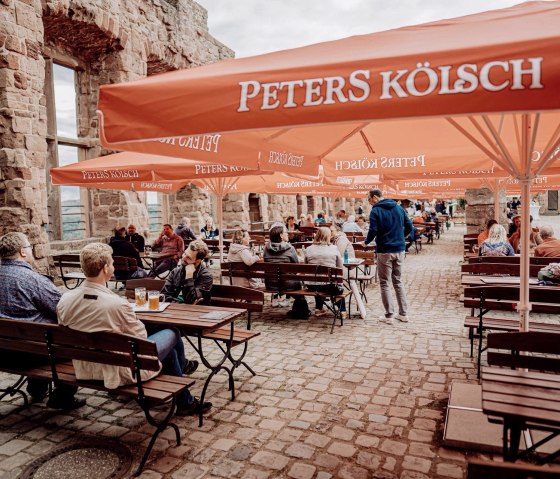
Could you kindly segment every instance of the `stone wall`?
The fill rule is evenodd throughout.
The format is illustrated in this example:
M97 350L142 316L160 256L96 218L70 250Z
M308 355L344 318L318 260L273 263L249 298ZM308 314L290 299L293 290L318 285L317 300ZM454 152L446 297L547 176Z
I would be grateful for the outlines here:
M99 147L97 118L95 113L100 85L133 80L159 72L201 65L232 57L233 52L208 34L206 10L192 0L167 1L163 0L55 0L0 0L0 206L0 234L15 230L27 233L33 245L38 268L45 271L49 268L45 259L49 252L49 241L46 233L48 197L57 191L47 183L46 167L49 149L56 145L54 137L48 139L47 128L48 123L45 90L45 57L54 54L54 59L69 58L77 73L77 98L78 136L92 139L87 146L87 158L94 158L105 152ZM147 213L144 194L132 192L91 191L89 195L91 237L105 236L115 224L133 221L141 231L147 228ZM211 206L200 193L182 193L178 196L177 215L184 197L196 197L186 210L197 217Z
M467 226L467 234L477 233L485 229L487 223L490 219L494 219L494 193L488 189L485 188L481 189L467 189L465 193L465 200L466 204L465 211L465 222ZM500 218L499 223L505 226L507 222L505 211L506 205L506 199L505 190L498 191L499 197Z

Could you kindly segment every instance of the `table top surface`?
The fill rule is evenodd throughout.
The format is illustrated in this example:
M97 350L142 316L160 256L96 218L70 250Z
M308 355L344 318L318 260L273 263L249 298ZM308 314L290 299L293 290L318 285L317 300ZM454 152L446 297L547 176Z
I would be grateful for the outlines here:
M487 275L477 275L463 274L461 280L462 285L468 286L505 285L519 286L521 281L520 276L509 276ZM530 278L529 281L530 286L538 286L538 280L535 278Z
M148 253L144 252L140 253L140 257L144 259L159 259L164 258L171 257L175 256L175 253L171 253L153 252L153 251Z
M482 406L485 414L516 418L545 425L560 426L560 375L501 368L484 367L482 371Z
M210 332L228 324L247 313L245 309L198 305L191 305L179 303L172 303L163 312L143 313L137 313L137 318L146 323L165 325L172 326L198 333ZM203 317L211 313L217 313L223 313L223 317L214 319Z

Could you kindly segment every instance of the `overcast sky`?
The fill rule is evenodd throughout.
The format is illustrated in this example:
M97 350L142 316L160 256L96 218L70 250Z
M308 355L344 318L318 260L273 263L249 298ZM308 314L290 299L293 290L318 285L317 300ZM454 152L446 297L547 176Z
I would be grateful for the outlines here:
M385 30L506 7L521 3L520 0L364 0L196 0L208 10L209 33L236 52L236 57L250 56L355 35Z

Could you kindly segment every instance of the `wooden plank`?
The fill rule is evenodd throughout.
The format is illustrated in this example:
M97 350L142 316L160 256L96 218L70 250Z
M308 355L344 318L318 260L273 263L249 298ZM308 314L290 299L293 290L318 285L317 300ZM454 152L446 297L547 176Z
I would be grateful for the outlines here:
M547 381L553 383L560 382L560 376L555 374L544 373L532 371L524 371L511 369L507 369L491 367L483 367L482 370L483 378L487 376L490 377L504 377L511 376L516 378L520 378L528 380L540 380Z
M538 424L540 423L550 425L558 426L560 423L560 412L556 413L549 410L541 410L517 404L518 405L505 404L501 402L486 401L483 394L482 406L483 412L490 415L507 416L511 416L533 421Z
M488 380L483 389L486 399L492 399L491 395L511 395L511 396L527 398L527 401L531 399L547 401L554 401L556 405L552 408L560 411L560 407L558 399L558 389L543 387L526 386L517 384L497 383ZM523 405L531 405L524 400ZM494 399L493 400L498 401L498 399Z
M467 479L558 479L560 476L560 468L552 466L540 466L524 463L493 462L488 460L482 461L470 459L468 464L467 473Z

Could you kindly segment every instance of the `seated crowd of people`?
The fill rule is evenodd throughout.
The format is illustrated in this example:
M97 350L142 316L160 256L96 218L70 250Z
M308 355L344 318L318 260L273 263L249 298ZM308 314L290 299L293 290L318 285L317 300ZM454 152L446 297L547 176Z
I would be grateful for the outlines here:
M489 220L487 224L486 229L479 234L477 239L479 256L513 256L520 253L521 243L521 215L513 216L508 231L494 219ZM530 215L531 229L529 233L529 243L530 251L537 257L543 256L552 257L560 257L560 241L554 237L554 229L549 225L544 225L539 228L531 226L533 219Z

